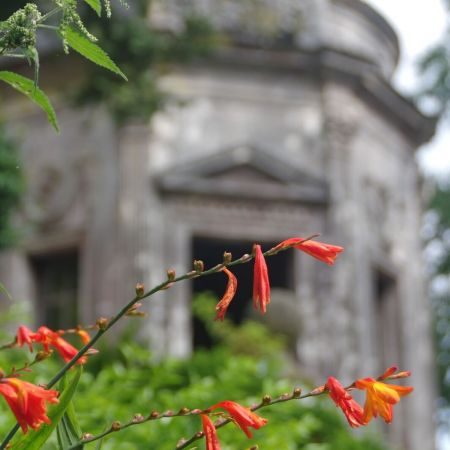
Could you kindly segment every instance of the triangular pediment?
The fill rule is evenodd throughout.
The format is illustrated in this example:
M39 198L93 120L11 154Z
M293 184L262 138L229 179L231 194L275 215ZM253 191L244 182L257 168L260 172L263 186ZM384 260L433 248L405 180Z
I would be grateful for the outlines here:
M328 192L327 186L324 181L312 176L293 164L264 150L246 146L242 146L209 155L200 159L192 159L176 165L161 175L158 179L158 183L162 191L168 193L197 193L195 194L274 200L296 201L314 203L323 203L327 202Z

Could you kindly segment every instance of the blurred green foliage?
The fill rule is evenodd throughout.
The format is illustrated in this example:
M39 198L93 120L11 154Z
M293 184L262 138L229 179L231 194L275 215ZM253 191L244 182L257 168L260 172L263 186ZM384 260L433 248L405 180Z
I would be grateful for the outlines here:
M134 0L130 5L130 10L126 13L116 9L110 19L106 18L99 19L93 11L86 11L86 24L90 31L99 38L103 48L127 76L130 81L126 84L119 77L96 66L87 66L88 75L76 95L76 103L83 105L89 103L103 103L118 123L123 123L131 120L146 121L163 105L165 96L158 86L157 82L160 76L168 71L170 67L191 61L195 58L207 56L215 45L216 35L205 19L198 17L188 17L179 31L166 31L154 29L149 25L148 14L149 0Z
M0 123L0 249L12 246L16 241L17 235L11 223L11 217L14 210L17 206L24 190L24 180L19 160L17 144L7 136L4 125Z
M437 356L437 362L439 389L442 403L448 407L450 404L450 284L448 280L450 272L450 182L437 187L435 194L430 204L429 218L429 246L431 245L438 251L434 258L432 266L432 285L434 288L431 292L435 323L435 333Z
M174 360L154 361L146 348L137 344L135 339L128 339L114 349L104 342L98 355L91 357L82 378L75 400L75 407L83 431L96 434L106 429L116 420L127 422L137 413L147 416L151 411L177 410L183 407L204 408L224 399L235 400L247 406L258 402L263 394L277 396L305 383L295 377L287 377L282 355L282 340L271 336L263 325L251 322L236 326L226 322L210 328L211 333L223 326L227 333L221 332L214 336L217 344L212 351L199 351L186 361ZM259 414L269 419L269 424L254 433L254 438L250 441L232 423L218 431L223 450L242 449L257 445L266 450L379 450L386 449L376 439L353 434L342 415L327 397L289 402L259 410ZM140 450L144 448L173 450L179 438L191 436L201 428L200 418L195 416L160 420L135 426L111 435L104 440L101 450ZM36 378L42 382L55 372L59 362L55 356L34 368L34 373L25 378ZM195 309L211 321L215 300L203 294L197 301ZM0 404L0 432L4 433L14 421L3 400ZM17 365L20 354L22 360L27 350L0 351L0 366L6 368L6 358L12 358ZM202 441L193 444L190 448L205 448ZM51 450L56 449L56 445L50 441L45 448ZM95 449L95 443L86 447Z

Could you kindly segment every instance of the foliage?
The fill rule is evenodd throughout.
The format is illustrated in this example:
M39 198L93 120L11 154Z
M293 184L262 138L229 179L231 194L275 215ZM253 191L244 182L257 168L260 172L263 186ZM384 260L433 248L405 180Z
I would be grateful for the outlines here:
M96 43L97 39L85 26L78 10L81 0L53 0L49 3L54 7L44 15L41 11L42 4L28 3L21 8L16 4L17 10L0 23L0 56L26 59L34 68L34 81L12 72L0 72L0 79L27 96L41 107L47 114L51 124L58 131L56 119L52 106L44 93L38 89L39 60L38 29L47 30L61 40L65 53L69 53L69 49L73 49L87 59L96 64L111 71L125 79L127 79L120 69ZM88 0L87 2L100 16L103 3L99 0ZM111 13L110 0L102 0L109 18ZM51 24L46 23L50 20Z
M124 83L119 79L95 66L91 66L87 77L76 98L78 104L101 102L105 104L118 123L134 120L146 121L160 108L165 96L158 87L157 82L160 75L166 72L170 65L185 63L195 58L208 55L216 43L216 36L206 20L199 17L191 17L187 18L182 29L176 32L167 32L150 28L147 17L148 0L135 0L132 8L127 15L115 15L109 20L92 21L92 29L104 44L105 50L127 75L133 83Z
M17 206L24 188L24 180L21 171L16 143L7 136L4 126L0 124L0 218L0 249L13 245L16 241L17 235L14 231L11 222L11 216L14 210Z
M447 12L447 26L443 37L440 42L425 53L419 61L419 68L422 78L422 89L418 95L418 99L426 102L431 105L435 112L441 116L447 115L449 111L450 98L450 16ZM450 1L444 0L448 11L450 11Z
M223 334L214 337L219 344L211 351L199 351L186 361L175 360L153 361L150 353L133 339L129 339L114 349L102 346L98 355L92 358L79 382L77 394L74 398L74 407L83 432L98 433L110 427L113 421L128 421L136 412L146 416L151 412L186 407L205 408L218 401L225 399L233 399L247 405L257 402L265 392L277 395L291 391L294 386L305 384L297 378L284 376L286 369L280 358L281 348L279 339L271 337L264 325L248 322L241 326L226 325L242 343L239 354L234 353L235 343ZM261 415L269 419L270 426L259 429L251 442L231 424L219 430L223 450L243 448L258 444L266 450L289 449L306 450L384 450L383 446L372 438L354 436L341 415L328 398L287 402L282 405L260 410ZM131 427L124 431L110 435L103 441L102 450L134 450L149 448L173 450L177 441L183 436L189 437L201 429L200 419L196 417L169 418ZM52 358L40 365L38 378L41 383L54 370L57 361ZM13 422L10 412L0 415L1 422L8 416L8 423L0 422L0 431L4 433ZM58 448L54 439L44 447L50 450ZM197 307L212 301L202 295ZM247 345L249 337L258 341L250 349ZM12 352L0 352L0 359L4 357ZM95 443L85 447L95 449ZM204 444L200 443L196 448L203 448Z
M438 376L441 396L447 405L450 405L450 282L449 278L450 268L450 185L438 187L436 192L430 204L429 223L429 240L428 249L434 249L434 263L432 267L433 273L432 294L433 306L435 318L435 333L437 352L437 358Z

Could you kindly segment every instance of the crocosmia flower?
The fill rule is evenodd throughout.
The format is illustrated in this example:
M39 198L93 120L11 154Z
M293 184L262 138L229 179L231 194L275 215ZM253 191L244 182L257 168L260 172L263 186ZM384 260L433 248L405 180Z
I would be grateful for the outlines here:
M231 417L234 422L238 425L247 436L248 438L252 438L252 434L248 428L251 427L255 429L259 429L267 423L267 419L261 417L254 413L249 409L235 402L231 401L223 401L214 405L208 409L213 410L219 408L225 409Z
M30 329L25 326L21 325L23 326L19 326L16 337L16 342L19 347L21 347L24 345L28 345L31 353L33 350L32 344L35 340L35 333L33 333Z
M374 417L380 416L384 419L386 423L391 423L393 418L393 405L399 402L401 397L405 396L413 391L413 387L406 387L388 384L371 378L363 378L365 379L360 379L355 382L355 387L362 390L366 390L366 401L364 407L364 414L363 419L366 424L369 421Z
M50 347L54 348L66 363L70 361L78 352L76 348L60 336L60 334L44 326L41 326L35 335L35 341L41 343L43 346L45 351L49 353ZM87 358L83 356L77 362L77 364L83 364L86 362Z
M221 320L223 321L229 305L231 302L236 292L237 288L237 279L231 271L224 267L223 271L228 277L228 281L225 293L222 298L216 306L217 313L215 319L216 320Z
M343 247L338 246L324 243L317 241L311 240L307 240L304 238L299 237L297 238L291 238L284 241L276 246L277 251L287 247L293 247L300 250L329 265L333 265L337 256L344 250Z
M4 397L25 434L29 428L38 429L42 423L50 424L50 420L47 415L47 403L58 403L58 392L54 390L46 390L33 384L21 380L17 378L2 378L0 381L0 394Z
M206 414L202 414L201 416L203 428L203 432L205 436L206 442L206 450L221 450L220 444L218 438L216 429L213 422Z
M367 424L363 419L364 414L363 409L344 388L337 379L333 377L329 377L326 386L329 395L334 402L344 413L350 426L355 428Z
M254 247L255 258L254 263L253 294L253 305L255 309L260 309L261 313L266 313L266 307L270 302L270 286L267 265L260 245L255 244Z

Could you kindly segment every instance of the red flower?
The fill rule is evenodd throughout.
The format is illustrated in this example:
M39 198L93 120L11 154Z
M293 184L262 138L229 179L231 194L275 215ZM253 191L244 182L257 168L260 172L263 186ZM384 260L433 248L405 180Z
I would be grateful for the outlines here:
M364 414L363 419L365 423L369 422L373 417L377 417L379 415L384 419L386 423L391 423L393 416L393 405L399 402L401 397L406 395L413 391L413 387L406 386L406 387L387 384L372 378L366 378L355 381L355 387L362 390L366 390L366 401L364 407Z
M363 419L363 409L344 388L337 379L333 377L329 377L326 385L329 395L336 405L341 408L345 415L350 426L355 428L366 424Z
M44 326L41 326L38 330L35 336L35 341L41 343L43 346L45 351L49 353L50 346L56 349L56 350L66 363L70 361L78 352L78 350L68 342L62 338L59 334ZM77 364L82 364L86 363L87 359L84 355L77 362Z
M253 305L255 309L260 309L262 313L266 313L266 305L270 303L270 286L267 267L264 256L261 249L261 245L254 244L255 261L254 266L253 291Z
M206 442L206 450L221 450L220 444L218 438L216 429L211 419L207 415L203 414L201 416L203 428L203 432L205 436Z
M219 320L223 321L229 305L231 302L236 292L237 288L237 279L232 272L225 268L223 270L228 277L228 281L227 285L226 290L222 298L216 306L216 310L217 312L216 316L214 320Z
M4 397L15 416L24 433L28 432L28 427L38 429L42 423L50 424L50 420L46 414L47 410L46 402L51 403L58 403L58 392L54 390L46 390L33 384L21 380L16 378L4 378L0 380L0 392Z
M232 401L223 401L214 405L208 409L213 410L219 408L225 409L230 415L232 419L242 430L246 434L248 438L252 438L252 433L248 429L249 426L255 429L259 429L267 423L267 419L261 417L254 413L248 408L243 407L239 404Z
M30 329L25 326L21 325L23 326L19 326L17 333L16 340L17 345L21 348L24 344L28 345L31 353L33 350L32 344L35 340L35 333L33 333Z
M338 254L344 250L343 247L328 244L317 241L309 240L305 240L305 238L291 238L282 242L275 247L276 250L281 250L287 247L293 247L302 251L312 256L317 259L330 265L333 265Z

